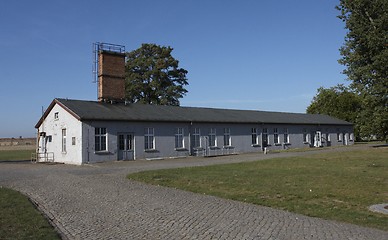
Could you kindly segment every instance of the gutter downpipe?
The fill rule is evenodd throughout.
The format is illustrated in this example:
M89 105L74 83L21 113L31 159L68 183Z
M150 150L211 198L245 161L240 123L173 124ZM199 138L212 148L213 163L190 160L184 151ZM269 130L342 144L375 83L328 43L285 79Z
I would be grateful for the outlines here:
M189 128L189 136L188 134L189 140L188 139L189 144L189 156L192 156L192 149L191 138L191 134L193 122L191 120Z
M266 123L262 122L259 122L257 123L261 123L262 127L260 136L260 140L262 152L266 154L266 147L268 146L264 147L263 140L263 134L264 124ZM267 140L268 138L268 129L267 131Z

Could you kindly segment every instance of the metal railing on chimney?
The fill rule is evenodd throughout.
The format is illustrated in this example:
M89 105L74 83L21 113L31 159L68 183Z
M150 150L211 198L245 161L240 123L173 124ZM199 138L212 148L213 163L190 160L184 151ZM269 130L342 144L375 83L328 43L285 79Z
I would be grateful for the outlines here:
M106 43L99 42L95 42L94 44L93 42L93 65L92 67L93 83L97 83L98 81L98 53L101 51L107 51L121 53L125 53L125 46L116 44Z

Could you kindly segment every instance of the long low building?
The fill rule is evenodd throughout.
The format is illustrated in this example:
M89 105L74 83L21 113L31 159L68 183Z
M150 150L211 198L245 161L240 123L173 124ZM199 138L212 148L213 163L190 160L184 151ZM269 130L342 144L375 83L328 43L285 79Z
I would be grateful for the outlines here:
M116 103L63 99L54 99L35 127L38 129L39 143L38 155L41 161L51 161L75 164L91 163L107 161L148 159L190 156L206 156L250 152L261 152L265 150L332 146L353 144L354 138L352 124L326 115L238 110L152 105L136 103Z
M353 127L351 123L324 115L221 109L152 105L133 103L127 104L125 100L125 55L123 46L107 44L97 44L95 53L98 72L98 101L90 101L59 99L54 99L36 125L38 133L36 160L41 161L50 161L77 164L122 160L153 159L158 158L194 156L207 156L248 152L261 152L273 149L279 149L332 146L354 144Z

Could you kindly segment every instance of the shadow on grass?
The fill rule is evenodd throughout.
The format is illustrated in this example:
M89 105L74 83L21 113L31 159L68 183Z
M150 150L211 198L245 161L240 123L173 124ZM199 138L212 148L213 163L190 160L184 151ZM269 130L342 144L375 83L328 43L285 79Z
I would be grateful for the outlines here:
M23 163L29 163L32 161L30 160L0 160L0 164L8 164Z

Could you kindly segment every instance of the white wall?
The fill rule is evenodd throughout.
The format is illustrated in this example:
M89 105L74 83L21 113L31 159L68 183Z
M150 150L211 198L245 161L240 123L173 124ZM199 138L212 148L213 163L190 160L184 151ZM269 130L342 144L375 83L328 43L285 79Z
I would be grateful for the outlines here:
M39 128L39 132L46 132L46 150L49 154L49 157L53 152L54 156L54 161L58 162L74 164L82 164L82 137L81 139L82 125L80 121L79 121L60 106L56 103ZM62 152L62 129L66 129L66 152ZM72 138L76 138L73 146ZM55 113L58 113L58 117L55 119ZM51 142L49 141L51 137Z

